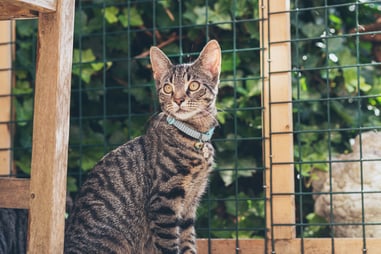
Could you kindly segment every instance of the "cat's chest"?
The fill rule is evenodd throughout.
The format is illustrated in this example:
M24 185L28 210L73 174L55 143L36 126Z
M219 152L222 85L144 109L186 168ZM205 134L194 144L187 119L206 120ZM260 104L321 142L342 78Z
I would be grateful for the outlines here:
M204 143L195 142L192 149L190 149L189 153L193 159L192 161L188 161L188 167L190 171L193 176L193 178L197 178L201 171L204 172L208 172L213 164L214 154L214 150L213 146L209 143L208 142Z
M193 161L192 165L189 167L190 173L184 176L182 180L182 184L189 194L189 196L198 196L200 192L202 192L206 185L210 171L212 170L214 151L214 149L210 143L204 143L202 148L194 151L197 155L197 159Z

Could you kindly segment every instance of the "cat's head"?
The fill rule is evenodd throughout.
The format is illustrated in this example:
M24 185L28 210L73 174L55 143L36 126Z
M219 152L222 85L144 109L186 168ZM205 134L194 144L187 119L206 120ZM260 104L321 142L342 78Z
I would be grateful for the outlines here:
M172 64L168 57L157 47L151 47L150 54L151 63L157 91L162 111L178 120L189 123L199 129L209 128L217 124L215 119L216 111L215 102L218 90L219 78L221 67L221 50L217 40L210 40L203 49L198 57L193 63L176 65Z

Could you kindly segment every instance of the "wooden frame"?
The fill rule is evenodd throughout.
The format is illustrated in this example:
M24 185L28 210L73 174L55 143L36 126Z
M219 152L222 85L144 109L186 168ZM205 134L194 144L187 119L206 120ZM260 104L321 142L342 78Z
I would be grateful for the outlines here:
M0 178L0 203L2 208L9 208L26 209L28 208L29 198L30 182L28 179L6 178Z
M69 135L69 122L70 96L74 19L74 0L3 0L0 4L0 19L7 19L38 16L39 20L38 27L38 40L34 111L32 156L31 176L30 180L12 179L0 179L1 189L0 207L17 208L29 208L28 253L63 253L66 195L67 158Z
M70 96L74 18L74 0L58 0L56 13L40 13L38 30L39 48L37 60L34 117L31 175L30 193L31 191L30 205L28 251L35 253L56 253L63 249L65 216L66 195L67 163L69 134Z
M12 43L14 40L14 25L12 21L0 21L0 91L0 138L0 175L9 175L11 172L11 166L12 150L11 152L12 140L11 129L12 127L10 123L12 120L11 104L12 82L12 53L14 48Z
M224 240L210 240L212 246L208 247L208 240L198 240L199 252L205 254L210 252L223 254L234 253L246 254L253 253L271 253L276 249L281 253L300 253L299 240L295 238L296 234L295 226L285 226L277 227L273 224L281 224L290 225L295 224L295 203L294 196L287 193L294 193L293 139L292 126L291 61L289 1L269 0L259 0L259 7L261 18L260 28L261 42L261 75L263 79L263 126L264 148L266 198L266 225L267 229L266 240L256 239ZM271 239L277 239L273 247Z
M368 238L296 238L296 229L294 183L293 145L292 124L292 93L290 29L289 1L267 0L262 0L260 7L263 23L261 27L262 45L263 51L261 56L262 70L262 76L264 80L264 88L263 92L265 153L266 176L266 193L267 201L266 212L268 233L266 239L266 243L255 240L252 241L252 249L262 248L263 253L280 253L284 254L305 253L337 253L341 254L360 253L374 254L380 252L381 244L380 239Z
M293 138L292 131L292 96L291 57L289 5L288 1L269 1L264 1L262 17L263 23L260 34L263 36L262 54L261 59L263 66L262 75L264 79L263 102L264 109L263 113L264 125L266 178L267 214L267 219L266 224L268 229L267 239L291 239L296 237L295 226L287 226L277 227L272 225L277 224L295 224L295 203L294 196L289 194L294 192ZM281 23L283 28L278 28Z
M261 44L261 62L262 66L261 73L263 80L263 95L264 155L266 170L265 178L267 203L266 208L266 222L267 232L266 239L246 239L232 240L224 239L198 240L198 246L200 254L215 253L223 254L238 253L242 254L263 253L278 253L285 254L306 253L343 254L360 253L375 254L380 252L381 246L381 239L367 238L296 238L296 231L294 180L293 146L292 123L292 94L291 59L289 1L269 0L259 0L259 6L262 22L260 26ZM363 247L366 240L366 249Z
M57 4L57 0L2 0L0 3L0 19L21 18L30 18L37 17L39 13L47 13L56 11Z
M37 64L32 164L31 180L0 178L0 206L12 208L30 208L28 253L59 253L63 250L67 152L68 138L72 43L73 37L74 0L42 0L38 1L26 0L5 0L0 3L0 19L20 17L39 17L39 47ZM289 1L269 0L260 0L260 9L262 22L260 26L263 87L264 158L266 167L265 178L267 202L266 206L267 218L266 222L267 232L266 239L202 239L198 240L199 253L217 253L221 254L234 253L280 253L284 254L305 253L359 253L376 254L381 248L380 239L316 238L296 238L295 219L294 176L292 124L291 67ZM366 241L366 250L364 250L364 241Z
M239 240L239 249L236 249L236 240L218 239L210 240L211 245L209 248L209 241L205 239L197 241L199 254L206 254L210 253L215 254L230 254L234 253L245 254L269 253L292 254L300 253L309 254L328 254L332 253L339 254L362 253L371 254L378 254L381 247L381 241L375 238L367 239L367 247L365 251L362 247L363 239L355 238L336 238L333 240L329 238L307 238L303 239L297 238L287 240L276 240L274 244L274 253L271 249L266 249L265 240L257 239L243 239Z

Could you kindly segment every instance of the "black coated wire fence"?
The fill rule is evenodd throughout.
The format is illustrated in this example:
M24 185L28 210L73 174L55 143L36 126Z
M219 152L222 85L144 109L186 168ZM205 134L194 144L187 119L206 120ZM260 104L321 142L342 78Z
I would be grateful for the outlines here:
M292 75L292 101L294 146L294 162L285 162L294 165L295 191L287 194L295 199L295 222L290 224L271 221L266 224L266 206L264 170L262 128L263 124L262 85L260 54L260 4L277 4L269 0L235 0L159 1L77 0L76 6L72 88L68 190L73 197L89 171L102 156L115 147L143 133L148 119L159 110L154 89L148 53L150 45L157 45L168 54L173 62L182 63L194 60L208 39L218 39L224 52L218 103L220 125L216 130L213 140L217 152L215 169L211 175L209 187L198 211L197 233L200 238L265 238L267 231L277 227L292 227L296 229L296 238L302 239L298 251L305 253L303 242L310 237L329 238L333 247L336 237L358 237L363 239L363 249L367 249L366 238L381 236L381 221L378 201L381 197L381 186L377 170L381 170L381 120L380 35L381 22L379 16L381 1L342 1L338 0L290 1L290 9L279 12L289 14L291 22L292 67L289 71ZM11 93L13 102L10 106L12 118L8 121L13 127L13 146L2 150L12 150L12 172L23 178L29 174L31 146L36 21L17 21L15 61L13 69L16 76ZM281 253L272 238L271 251ZM271 197L279 195L273 192Z
M311 194L330 194L315 196L315 211L332 222L319 224L316 215L306 216L317 225L305 228L301 219L299 227L301 237L313 234L323 235L354 236L350 231L351 223L358 224L360 231L355 235L360 238L363 234L361 228L372 215L366 213L366 192L372 192L375 199L381 189L381 185L369 182L370 179L376 179L377 169L381 168L381 155L378 148L381 138L379 131L381 127L380 108L381 97L380 68L377 50L379 46L379 22L378 17L381 6L380 1L314 1L310 2L292 1L291 18L294 26L292 30L293 60L293 106L294 110L295 162L297 175L296 198L299 204L299 218L305 218L306 212L305 208L311 200ZM348 224L347 235L342 235L336 230L326 228L336 223ZM372 207L370 213L377 211L376 207ZM347 208L345 202L349 203ZM340 209L347 211L336 211Z
M251 184L262 179L261 130L260 78L258 57L259 47L257 6L255 1L241 6L236 2L215 1L211 2L199 1L192 2L178 1L78 1L74 51L70 164L70 181L78 183L70 185L69 189L75 191L85 174L105 152L133 137L142 134L148 118L158 111L149 60L148 52L151 45L157 45L165 51L174 63L184 63L196 59L198 53L207 41L213 38L219 41L223 50L223 62L218 107L220 111L218 118L221 124L214 137L214 144L217 150L216 167L212 174L208 191L198 212L197 230L200 237L220 237L225 238L260 235L264 236L264 200L260 186Z
M380 237L380 208L377 201L381 196L381 186L378 182L378 173L381 168L380 131L381 126L380 109L381 97L379 41L381 1L291 1L290 13L292 25L291 30L292 56L294 131L294 151L296 180L295 193L297 222L296 223L297 235L303 239L309 237L330 237L334 247L334 237L355 237L362 238L362 252L367 250L366 238Z
M105 153L132 138L144 133L147 120L159 110L157 102L148 54L150 46L156 45L166 52L174 63L185 63L196 59L199 52L209 39L218 39L223 51L223 61L218 103L220 125L214 134L214 144L217 150L215 170L211 174L209 187L198 212L197 232L199 237L212 238L264 237L265 230L264 209L265 200L262 189L262 171L261 86L259 55L259 22L257 1L240 2L214 1L195 1L191 3L183 1L77 1L76 6L71 109L68 190L73 197L89 171ZM16 81L12 94L16 128L13 149L16 168L20 176L28 176L30 169L30 164L34 68L32 68L35 43L36 22L17 21L16 60L14 66Z

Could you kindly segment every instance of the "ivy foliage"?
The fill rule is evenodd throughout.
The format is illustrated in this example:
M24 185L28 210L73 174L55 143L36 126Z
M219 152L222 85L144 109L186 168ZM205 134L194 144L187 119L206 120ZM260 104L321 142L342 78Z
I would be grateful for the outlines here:
M143 134L148 119L159 110L156 100L148 54L151 44L159 45L170 57L173 62L187 62L195 59L207 40L213 38L219 41L223 49L222 70L218 102L218 119L220 123L214 136L216 151L216 168L212 173L208 192L198 212L198 236L203 237L265 237L265 206L263 189L261 81L260 76L259 0L214 0L205 5L205 1L144 1L94 0L76 2L74 48L73 59L68 190L74 194L87 173L105 153L133 137ZM296 171L303 181L310 177L312 168L328 169L326 163L318 163L327 160L328 145L335 152L347 152L350 148L347 140L355 135L356 131L335 131L328 134L321 130L357 128L361 126L380 126L380 103L381 81L377 64L356 68L356 63L369 63L372 59L370 43L360 43L361 54L357 54L357 38L348 35L348 31L356 25L355 15L348 4L341 8L334 4L340 0L331 1L334 7L311 9L291 14L291 31L294 39L303 38L292 43L293 67L294 128L299 131L295 136L295 149ZM17 22L16 85L13 91L17 125L15 137L15 162L19 171L27 175L30 170L34 67L36 22L27 20ZM371 14L376 13L378 8L370 4L361 4L358 15L362 22L373 22ZM313 202L310 200L304 214L300 215L303 220L318 220L311 214ZM319 1L305 1L297 7L319 7ZM313 236L321 228L313 228L307 232ZM362 99L351 99L359 95L365 95ZM307 183L303 188L308 191Z

